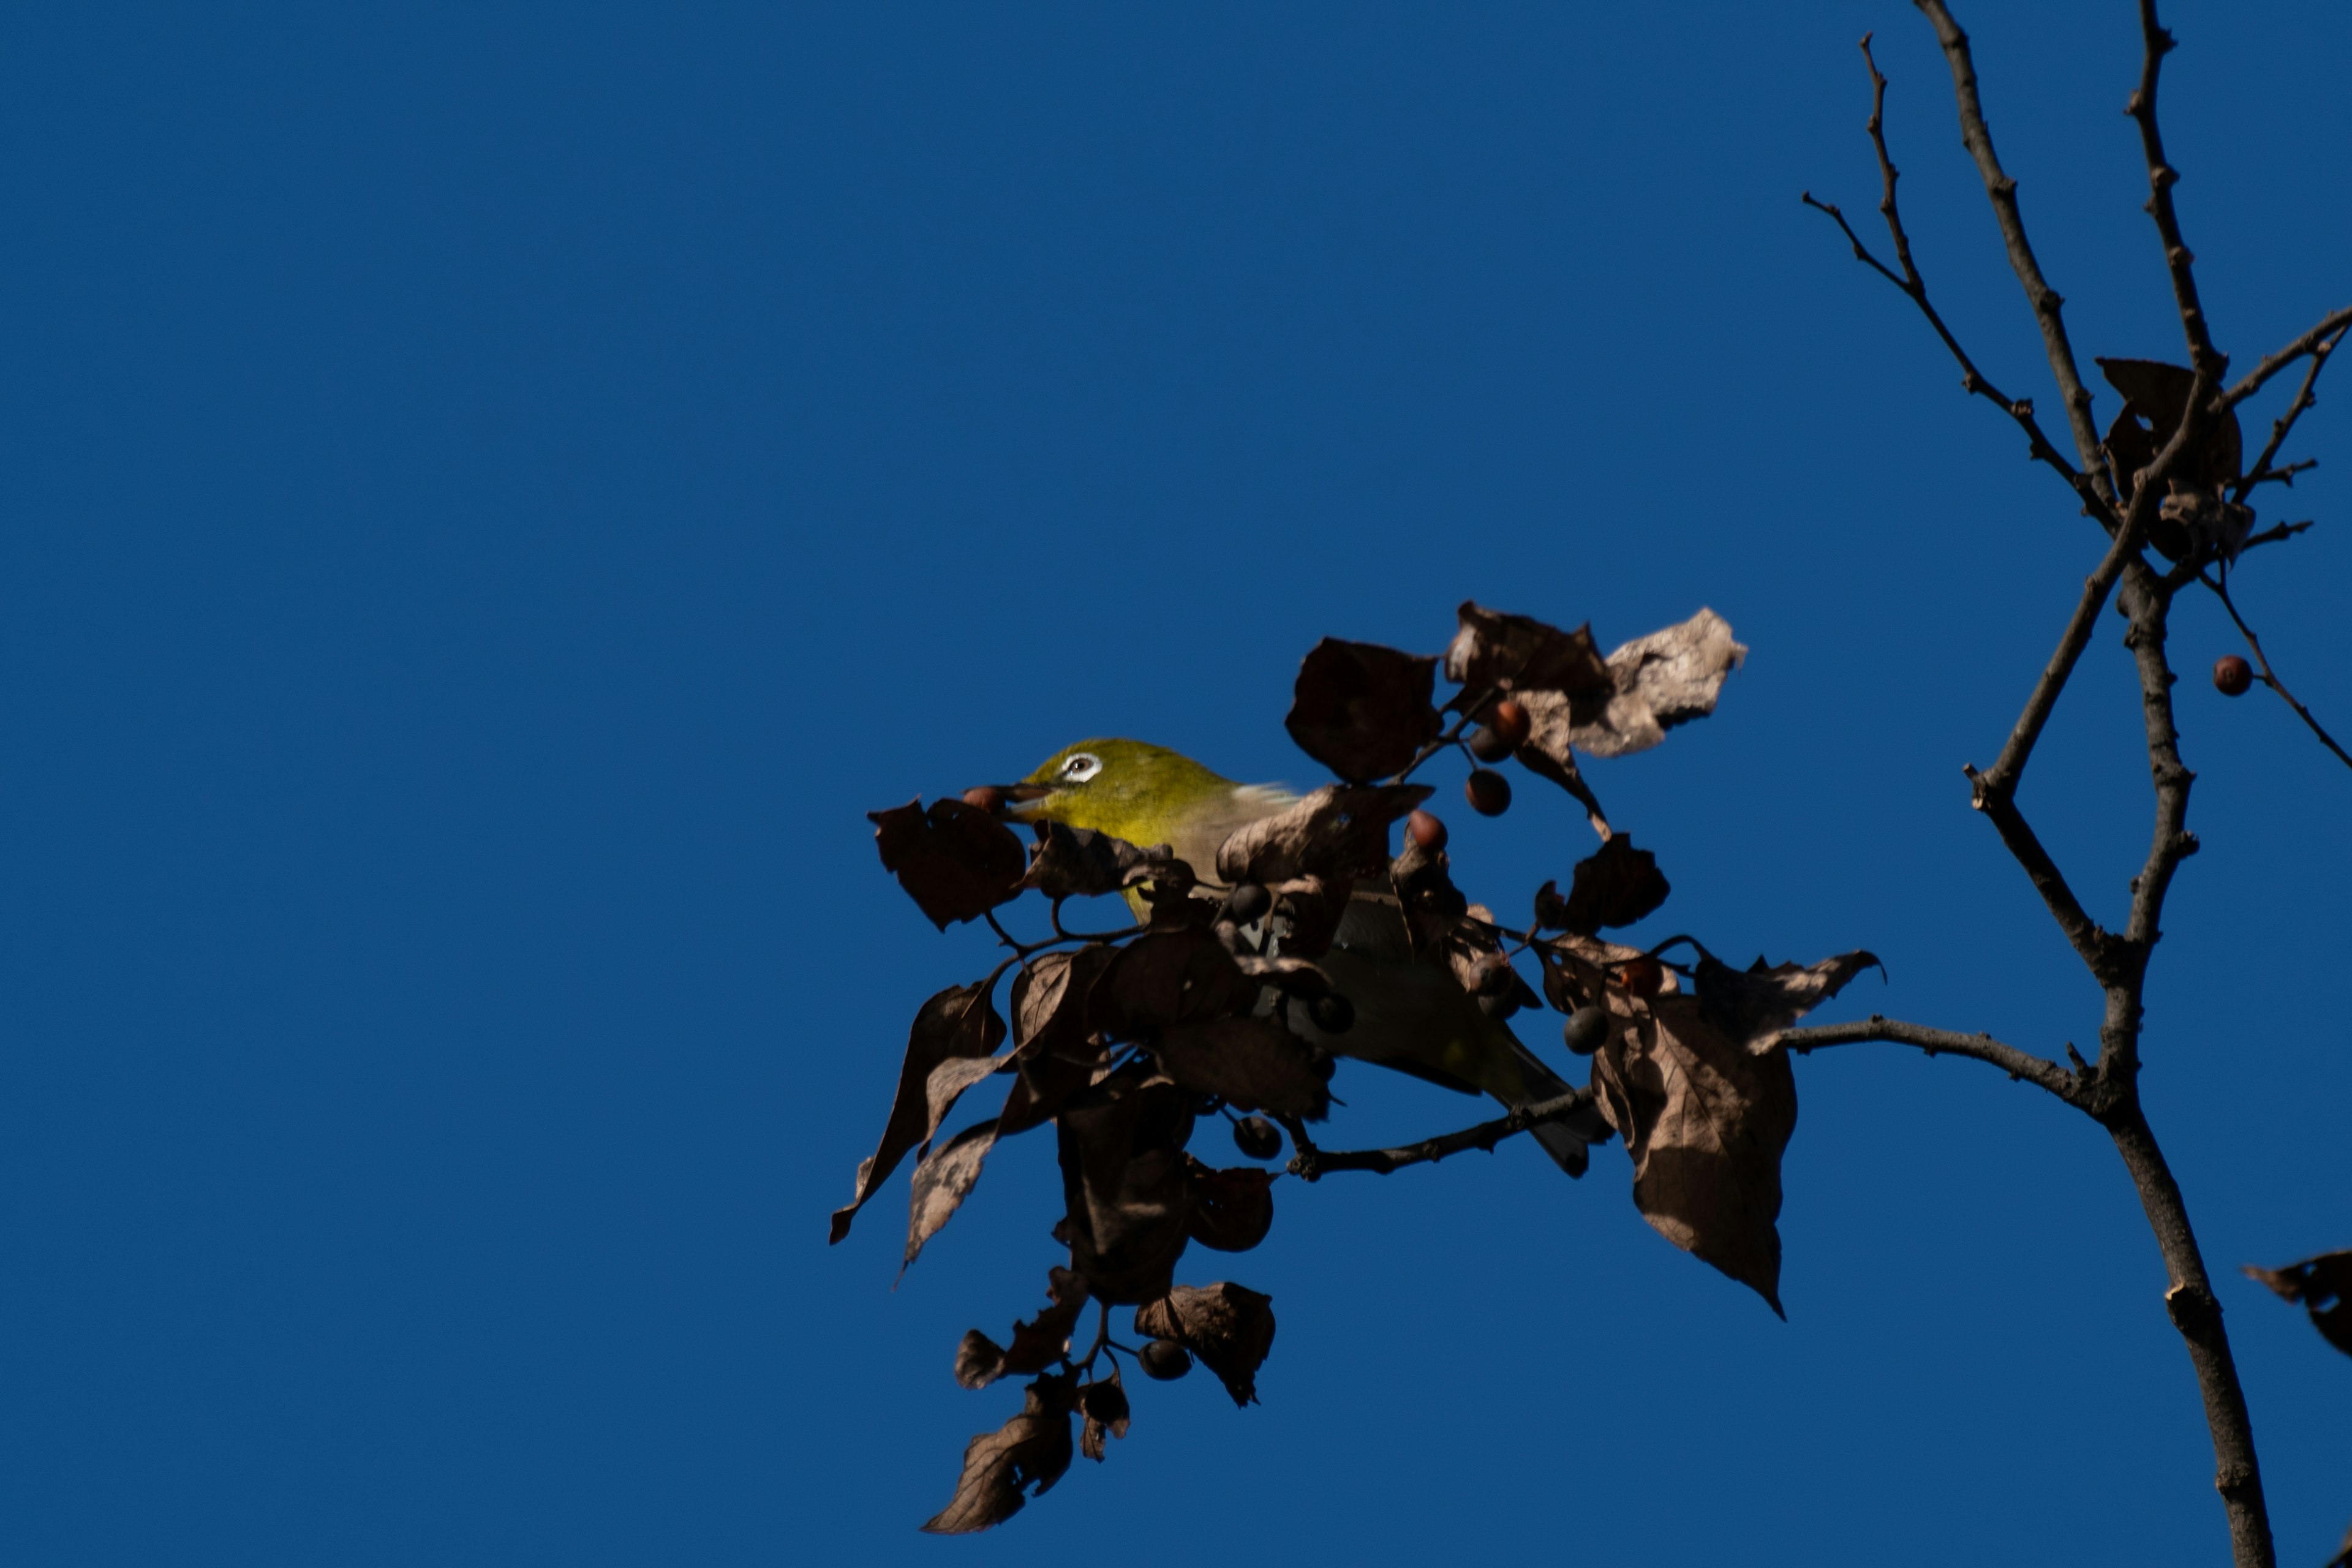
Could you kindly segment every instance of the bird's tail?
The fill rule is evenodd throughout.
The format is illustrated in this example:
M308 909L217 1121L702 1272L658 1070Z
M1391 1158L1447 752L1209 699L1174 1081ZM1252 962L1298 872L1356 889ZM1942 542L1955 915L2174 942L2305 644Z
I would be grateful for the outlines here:
M1529 1134L1570 1177L1580 1177L1589 1167L1588 1145L1606 1141L1611 1131L1595 1104L1586 1104L1564 1119L1544 1122L1529 1129ZM1523 1087L1519 1097L1506 1099L1513 1110L1570 1093L1571 1088L1514 1037L1512 1043Z

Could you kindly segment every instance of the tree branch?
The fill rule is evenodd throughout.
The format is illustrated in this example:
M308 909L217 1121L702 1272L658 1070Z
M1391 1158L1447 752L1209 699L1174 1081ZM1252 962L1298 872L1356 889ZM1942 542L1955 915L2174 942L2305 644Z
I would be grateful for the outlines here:
M1982 1061L2000 1068L2014 1080L2031 1081L2067 1103L2081 1108L2093 1094L2093 1079L2050 1060L1998 1041L1986 1034L1966 1035L1872 1015L1867 1021L1808 1026L1782 1031L1776 1038L1783 1048L1802 1055L1821 1047L1880 1041L1917 1047L1931 1057L1948 1054Z
M2226 369L2228 357L2214 349L2193 276L2194 257L2181 237L2172 192L2180 176L2166 161L2156 111L2161 60L2176 45L2171 34L2158 24L2154 0L2137 0L2145 48L2140 79L2125 110L2137 123L2152 193L2145 208L2153 218L2164 246L2165 259L2192 366L2218 384Z
M1866 33L1859 44L1873 86L1873 109L1866 127L1881 170L1883 191L1879 210L1887 225L1900 269L1900 274L1883 264L1858 237L1838 206L1801 194L1802 202L1832 217L1852 245L1856 258L1873 268L1912 300L1962 369L1962 389L2002 407L2028 437L2031 457L2050 466L2075 491L2084 509L2112 532L2116 521L2113 508L2090 478L2064 459L2041 428L2031 399L2011 399L1984 376L1929 300L1923 277L1914 260L1906 230L1902 224L1895 193L1899 172L1890 158L1884 132L1884 105L1887 79L1878 71L1870 49L1872 35Z
M2310 350L2311 363L2302 384L2286 410L2273 423L2271 438L2238 485L2233 500L2241 503L2256 485L2273 478L2291 485L2293 473L2315 465L2315 459L2292 464L2275 472L2271 467L2296 420L2316 402L2313 389L2329 357L2344 339L2346 329L2339 329L2334 336L2316 342Z
M2131 618L2126 640L2140 678L2144 725L2156 803L2150 848L2141 872L2132 882L2133 900L2123 940L2136 956L2135 973L2127 987L2132 1009L2137 1014L2146 961L2159 937L2161 907L2179 862L2197 852L2199 842L2185 827L2189 792L2195 776L2181 761L2171 697L2175 678L2165 657L2170 595L2145 561L2136 561L2128 571L2118 606ZM2114 1070L2137 1072L2137 1026L2124 1038L2102 1045L2125 1053L2113 1063Z
M1398 1147L1361 1151L1324 1151L1293 1134L1296 1152L1287 1170L1309 1183L1338 1171L1369 1171L1382 1174L1413 1164L1434 1162L1472 1149L1490 1152L1505 1140L1538 1125L1562 1120L1594 1101L1589 1088L1519 1108L1502 1117L1459 1131Z
M2294 362L2315 350L2324 341L2340 333L2352 323L2352 306L2333 312L2284 347L2260 362L2254 369L2232 386L2223 398L2224 406L2234 406L2246 399Z
M2044 279L2027 237L2016 197L2017 183L2002 170L1984 119L1969 40L1942 0L1914 0L1935 28L1951 70L1964 143L1976 163L2000 229L2011 263L2039 323L2049 363L2063 399L2081 465L2111 510L2120 510L2102 458L2100 437L2091 416L2091 393L2083 383L2063 321L2063 299Z
M2164 1298L2167 1312L2188 1348L2202 1399L2216 1458L2215 1485L2223 1500L2231 1534L2233 1562L2241 1568L2274 1568L2275 1557L2249 1414L2223 1322L2221 1309L2208 1279L2179 1187L2141 1111L2135 1092L2109 1127L2140 1198L2168 1268L2169 1283Z

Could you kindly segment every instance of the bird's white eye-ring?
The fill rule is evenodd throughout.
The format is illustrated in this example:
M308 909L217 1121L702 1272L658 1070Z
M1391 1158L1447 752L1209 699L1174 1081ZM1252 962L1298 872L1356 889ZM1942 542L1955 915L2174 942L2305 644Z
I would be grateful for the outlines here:
M1090 753L1075 753L1066 760L1061 771L1064 782L1075 784L1090 780L1101 770L1100 759Z

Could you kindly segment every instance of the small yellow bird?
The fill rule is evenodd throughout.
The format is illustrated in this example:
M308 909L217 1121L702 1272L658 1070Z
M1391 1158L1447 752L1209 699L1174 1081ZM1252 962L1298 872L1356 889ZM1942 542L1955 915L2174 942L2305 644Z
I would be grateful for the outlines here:
M1288 1022L1297 1035L1333 1054L1370 1061L1465 1092L1486 1092L1512 1109L1563 1095L1570 1088L1520 1042L1504 1022L1485 1013L1437 959L1414 954L1401 905L1391 893L1359 890L1330 952L1317 962L1354 1008L1354 1023L1341 1035L1319 1030L1300 1003L1290 1005ZM1009 817L1097 830L1140 846L1166 844L1199 875L1203 888L1213 888L1218 848L1234 831L1295 805L1297 797L1278 787L1236 784L1172 750L1131 740L1105 738L1079 742L1055 753L1007 795ZM1564 1170L1580 1176L1588 1164L1587 1145L1608 1136L1597 1111L1589 1107L1573 1119L1539 1125L1530 1132Z

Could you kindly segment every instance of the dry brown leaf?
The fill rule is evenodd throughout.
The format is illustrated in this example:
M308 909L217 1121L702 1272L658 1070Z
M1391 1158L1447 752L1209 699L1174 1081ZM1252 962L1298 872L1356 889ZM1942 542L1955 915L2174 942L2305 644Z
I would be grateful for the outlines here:
M2127 500L2137 472L2149 465L2179 427L2186 412L2195 376L2190 369L2160 362L2100 357L2095 361L2108 383L2125 398L2125 406L2109 436L2110 450L2116 450L2116 436L2129 426L2124 450L2116 451L2121 489ZM2213 490L2242 477L2242 433L2234 410L2225 410L2173 477L2187 487ZM2145 428L2131 425L2134 419L2145 422Z
M1507 689L1521 695L1541 691L1570 697L1608 692L1612 681L1586 626L1569 633L1527 616L1492 611L1466 600L1458 609L1459 629L1444 659L1446 678L1465 687L1465 698L1490 689Z
M1389 863L1390 826L1428 799L1433 791L1423 785L1326 785L1285 810L1245 826L1225 840L1217 856L1217 873L1228 885L1251 880L1270 886L1307 877L1338 880L1383 873Z
M1089 1018L1093 1026L1116 1038L1151 1036L1181 1024L1251 1010L1262 992L1263 983L1246 974L1209 928L1193 927L1149 932L1118 950L1089 991Z
M1022 885L1054 900L1107 895L1118 892L1174 862L1173 850L1168 844L1140 847L1106 833L1049 822L1036 824L1037 839Z
M1018 837L990 814L955 799L940 799L925 811L918 802L870 814L882 862L930 920L942 931L950 923L972 920L1019 894L1029 860Z
M1099 1463L1105 1457L1105 1436L1123 1439L1130 1426L1130 1406L1115 1363L1106 1376L1082 1386L1076 1395L1077 1407L1084 1418L1079 1451Z
M1703 954L1695 973L1695 992L1703 1011L1718 1028L1753 1052L1763 1053L1776 1047L1780 1034L1807 1012L1838 994L1853 976L1868 967L1885 968L1874 954L1858 949L1805 967L1790 963L1768 967L1760 955L1748 972L1740 972Z
M1259 1245L1269 1232L1275 1211L1271 1193L1274 1173L1255 1167L1212 1168L1193 1158L1187 1163L1195 1201L1191 1221L1191 1239L1212 1249L1228 1252L1246 1251Z
M1622 1138L1634 1166L1633 1199L1647 1221L1666 1238L1759 1293L1778 1315L1780 1242L1775 1223L1781 1205L1780 1161L1798 1116L1795 1083L1785 1052L1752 1053L1710 1023L1694 996L1663 995L1643 1002L1612 988L1603 996L1617 1023L1593 1057L1592 1084L1603 1114Z
M1678 977L1640 950L1572 931L1561 937L1536 944L1534 950L1544 967L1545 999L1563 1014L1601 1001L1605 992L1645 996L1675 994L1679 991Z
M1137 1307L1134 1331L1144 1337L1176 1340L1214 1373L1239 1406L1255 1402L1255 1375L1268 1353L1276 1329L1268 1297L1232 1282L1219 1282L1204 1288L1176 1286L1162 1298Z
M978 1180L986 1157L999 1136L997 1123L991 1120L964 1128L944 1144L925 1150L910 1177L908 1229L900 1273L915 1260L925 1244L951 1219Z
M1173 1266L1185 1248L1192 1198L1182 1151L1192 1133L1195 1094L1170 1079L1132 1062L1070 1099L1055 1121L1067 1215L1061 1234L1096 1296L1110 1302L1145 1301L1165 1291Z
M1314 1049L1274 1017L1219 1016L1170 1026L1154 1037L1150 1047L1170 1077L1190 1089L1224 1098L1238 1109L1320 1120L1328 1111L1328 1089L1315 1069Z
M1070 1420L1076 1394L1067 1378L1042 1378L1029 1385L1024 1410L997 1431L974 1436L967 1446L957 1488L948 1506L920 1528L927 1533L969 1533L991 1528L1017 1513L1030 1496L1042 1496L1067 1470L1074 1456Z
M1286 955L1313 960L1328 953L1350 907L1354 883L1349 879L1331 879L1310 876L1270 884L1269 890L1278 900L1280 944Z
M1294 702L1285 725L1299 747L1344 780L1360 784L1402 771L1443 727L1432 700L1436 659L1381 646L1326 637L1306 658L1295 685Z
M1600 850L1574 867L1570 891L1550 923L1586 935L1604 928L1632 925L1659 908L1670 893L1670 884L1657 868L1654 854L1633 847L1629 836L1620 834L1604 843Z
M997 1129L1000 1139L1027 1131L1050 1119L1068 1098L1092 1081L1107 1056L1102 1040L1089 1032L1089 991L1118 950L1094 942L1076 950L1043 954L1016 974L1012 988L1016 1081L1000 1115Z
M2352 1251L2338 1251L2315 1256L2276 1270L2244 1265L2245 1274L2264 1284L2288 1302L2304 1304L2314 1326L2330 1345L2352 1356Z
M1608 656L1612 689L1605 700L1531 692L1524 700L1531 719L1530 736L1517 752L1523 763L1572 773L1575 750L1605 758L1624 755L1659 744L1667 730L1712 712L1724 679L1743 659L1748 649L1733 639L1728 625L1712 611L1704 608L1689 620L1627 643Z
M906 1154L937 1130L928 1089L932 1073L950 1059L989 1058L1004 1037L1005 1026L984 987L976 985L950 987L924 1002L912 1028L893 1105L876 1153L860 1163L853 1200L832 1215L830 1241L836 1244L847 1235L855 1215Z
M956 1382L966 1389L979 1390L1003 1376L1041 1373L1064 1357L1077 1319L1089 1298L1087 1279L1071 1269L1057 1267L1049 1270L1049 1305L1030 1321L1014 1323L1010 1349L998 1346L978 1330L968 1331L960 1345L955 1366Z

